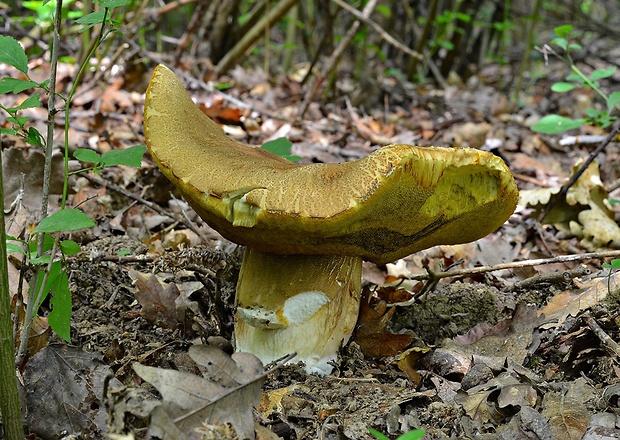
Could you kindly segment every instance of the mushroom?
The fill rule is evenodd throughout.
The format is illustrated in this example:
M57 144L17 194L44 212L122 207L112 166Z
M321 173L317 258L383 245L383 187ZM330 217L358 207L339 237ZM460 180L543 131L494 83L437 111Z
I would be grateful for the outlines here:
M436 245L471 242L488 234L503 224L516 208L518 191L510 171L501 159L490 153L473 149L422 147L398 144L386 146L359 160L336 164L295 164L260 148L247 146L231 139L195 105L182 84L169 68L158 65L147 89L144 113L144 130L147 146L160 169L175 185L200 217L227 239L245 246L236 293L235 350L252 352L266 363L295 351L309 372L329 373L341 345L347 342L355 326L359 309L362 260L383 264Z

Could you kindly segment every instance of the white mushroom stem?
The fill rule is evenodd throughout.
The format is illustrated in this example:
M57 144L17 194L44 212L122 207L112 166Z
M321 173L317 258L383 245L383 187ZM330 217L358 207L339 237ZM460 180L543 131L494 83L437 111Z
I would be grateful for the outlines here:
M328 374L333 368L329 363L335 360L341 345L349 340L357 320L360 300L362 259L357 257L322 255L277 255L246 248L237 287L237 309L235 329L236 350L252 352L265 364L293 352L298 353L292 362L303 361L307 371Z

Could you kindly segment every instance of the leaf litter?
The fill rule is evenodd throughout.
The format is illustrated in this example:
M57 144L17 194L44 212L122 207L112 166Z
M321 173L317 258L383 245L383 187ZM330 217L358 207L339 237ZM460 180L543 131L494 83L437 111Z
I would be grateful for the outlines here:
M204 345L195 345L190 347L188 353L197 364L205 370L203 377L180 371L146 366L138 363L133 364L133 369L141 378L154 386L162 396L163 401L161 405L154 408L151 417L149 435L163 439L200 438L193 434L206 430L208 425L230 423L239 439L254 439L254 420L251 408L259 404L261 396L261 387L265 381L267 375L259 359L248 353L235 353L231 357L218 348Z
M93 436L97 429L120 435L143 435L147 428L169 437L203 430L200 435L240 436L267 435L258 425L281 438L369 438L368 425L394 437L413 428L425 428L428 438L595 438L596 433L618 436L615 417L618 407L620 369L588 322L592 318L611 339L619 339L617 274L602 271L598 261L587 261L590 274L566 278L561 275L577 267L577 262L510 270L434 282L410 281L409 277L452 267L467 267L618 246L614 233L618 210L605 202L618 191L608 190L608 183L619 176L617 144L607 149L608 159L592 168L559 205L559 220L535 224L536 214L572 172L575 156L587 156L587 149L576 144L571 151L527 129L535 109L527 108L513 113L496 90L486 85L438 90L384 86L391 105L363 113L341 101L327 108L313 102L301 126L293 126L268 114L293 115L297 105L279 106L299 85L262 81L254 87L253 73L237 69L234 74L239 88L229 91L264 114L198 93L195 99L223 123L229 133L255 146L284 134L293 142L293 152L305 162L344 161L367 155L376 146L372 140L403 140L424 145L462 144L492 149L507 159L522 190L540 191L534 202L524 203L506 225L487 238L471 245L435 248L407 258L392 268L365 264L365 280L376 295L357 332L365 336L345 347L331 377L308 376L295 364L267 372L239 354L231 355L231 318L234 307L235 248L215 234L180 201L170 201L171 187L147 158L141 170L109 169L101 177L164 208L157 213L114 189L101 190L95 179L71 180L78 200L97 206L97 227L91 231L76 231L71 237L88 245L83 253L70 258L74 313L72 341L78 348L70 357L101 353L82 365L104 363L117 380L101 392L85 393L92 379L73 373L83 367L39 369L39 375L62 378L60 389L76 389L70 403L80 408L107 408L110 418L105 424L94 409L84 430ZM113 81L100 92L80 95L84 112L75 112L72 137L77 148L96 148L99 154L140 143L141 103L138 93L125 91L121 81ZM41 436L58 434L69 397L52 394L47 413L30 400L32 414L43 414L35 431ZM226 249L227 263L179 256L198 241L178 220L182 216L190 217L212 251ZM196 356L196 341L208 341L225 351ZM385 283L408 291L387 294ZM142 387L135 366L149 378ZM45 342L33 351L45 355ZM559 277L541 277L557 270ZM122 112L126 118L105 117ZM78 424L67 429L77 433Z

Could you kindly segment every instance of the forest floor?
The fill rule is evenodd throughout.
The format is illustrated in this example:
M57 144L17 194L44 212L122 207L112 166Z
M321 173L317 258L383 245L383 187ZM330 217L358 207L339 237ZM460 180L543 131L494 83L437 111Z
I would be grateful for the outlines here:
M328 376L307 375L299 364L275 367L263 378L257 371L258 395L241 386L211 403L210 410L229 424L204 423L199 438L232 438L232 426L242 431L253 418L257 438L312 439L367 439L369 426L393 438L416 428L425 429L427 439L620 439L620 367L617 341L620 337L620 295L616 273L602 268L603 258L528 265L429 281L410 281L415 275L606 250L620 246L619 233L607 224L603 233L582 212L594 209L600 200L620 196L613 184L620 178L620 144L611 143L575 187L584 197L561 201L555 221L537 222L540 209L554 197L579 160L586 159L598 144L559 144L560 137L541 136L528 128L543 115L553 112L572 112L595 105L592 93L583 89L556 96L548 91L549 82L539 81L516 109L497 84L506 73L494 66L463 85L457 82L442 89L408 84L393 77L368 80L363 90L354 90L348 81L339 79L329 105L311 104L300 123L292 124L305 91L294 76L272 81L259 72L235 69L228 79L229 90L213 93L187 85L204 112L223 125L231 137L255 146L280 137L288 138L303 162L340 162L365 156L378 146L393 143L443 146L455 145L485 149L501 156L511 168L521 191L530 190L510 219L497 231L471 244L435 247L384 267L364 262L364 308L356 333ZM68 259L73 305L70 345L51 334L41 316L41 333L23 370L24 397L29 438L57 438L78 433L83 438L143 438L150 420L175 439L171 421L155 410L159 398L175 403L175 391L200 386L204 369L187 350L202 341L231 352L235 284L240 262L240 248L220 237L193 213L147 155L141 168L116 167L71 178L71 202L96 221L96 228L71 234L73 239L84 244L83 252ZM125 72L104 84L87 81L76 95L69 136L72 148L94 148L102 152L144 143L142 120L144 91L151 72ZM42 155L17 140L3 139L5 182L15 182L23 171L28 176L22 216L26 218L38 208ZM132 366L137 362L150 367L162 387L148 385ZM30 109L26 115L44 132L46 109ZM59 83L72 74L72 67L60 65ZM580 134L602 134L594 127L585 127ZM60 161L53 180L63 180ZM11 286L18 286L18 272L11 273ZM171 369L188 373L182 376L166 376ZM413 298L410 305L390 306Z

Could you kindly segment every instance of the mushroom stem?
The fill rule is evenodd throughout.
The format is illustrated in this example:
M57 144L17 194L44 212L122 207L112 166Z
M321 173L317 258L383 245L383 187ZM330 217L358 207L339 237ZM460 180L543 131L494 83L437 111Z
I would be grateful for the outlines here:
M350 338L358 316L360 300L362 257L322 255L279 255L261 252L251 248L246 248L237 285L237 312L235 328L236 350L252 352L267 363L293 352L297 353L296 360L305 362L306 371L327 374L334 368L328 363L335 360L340 346Z

